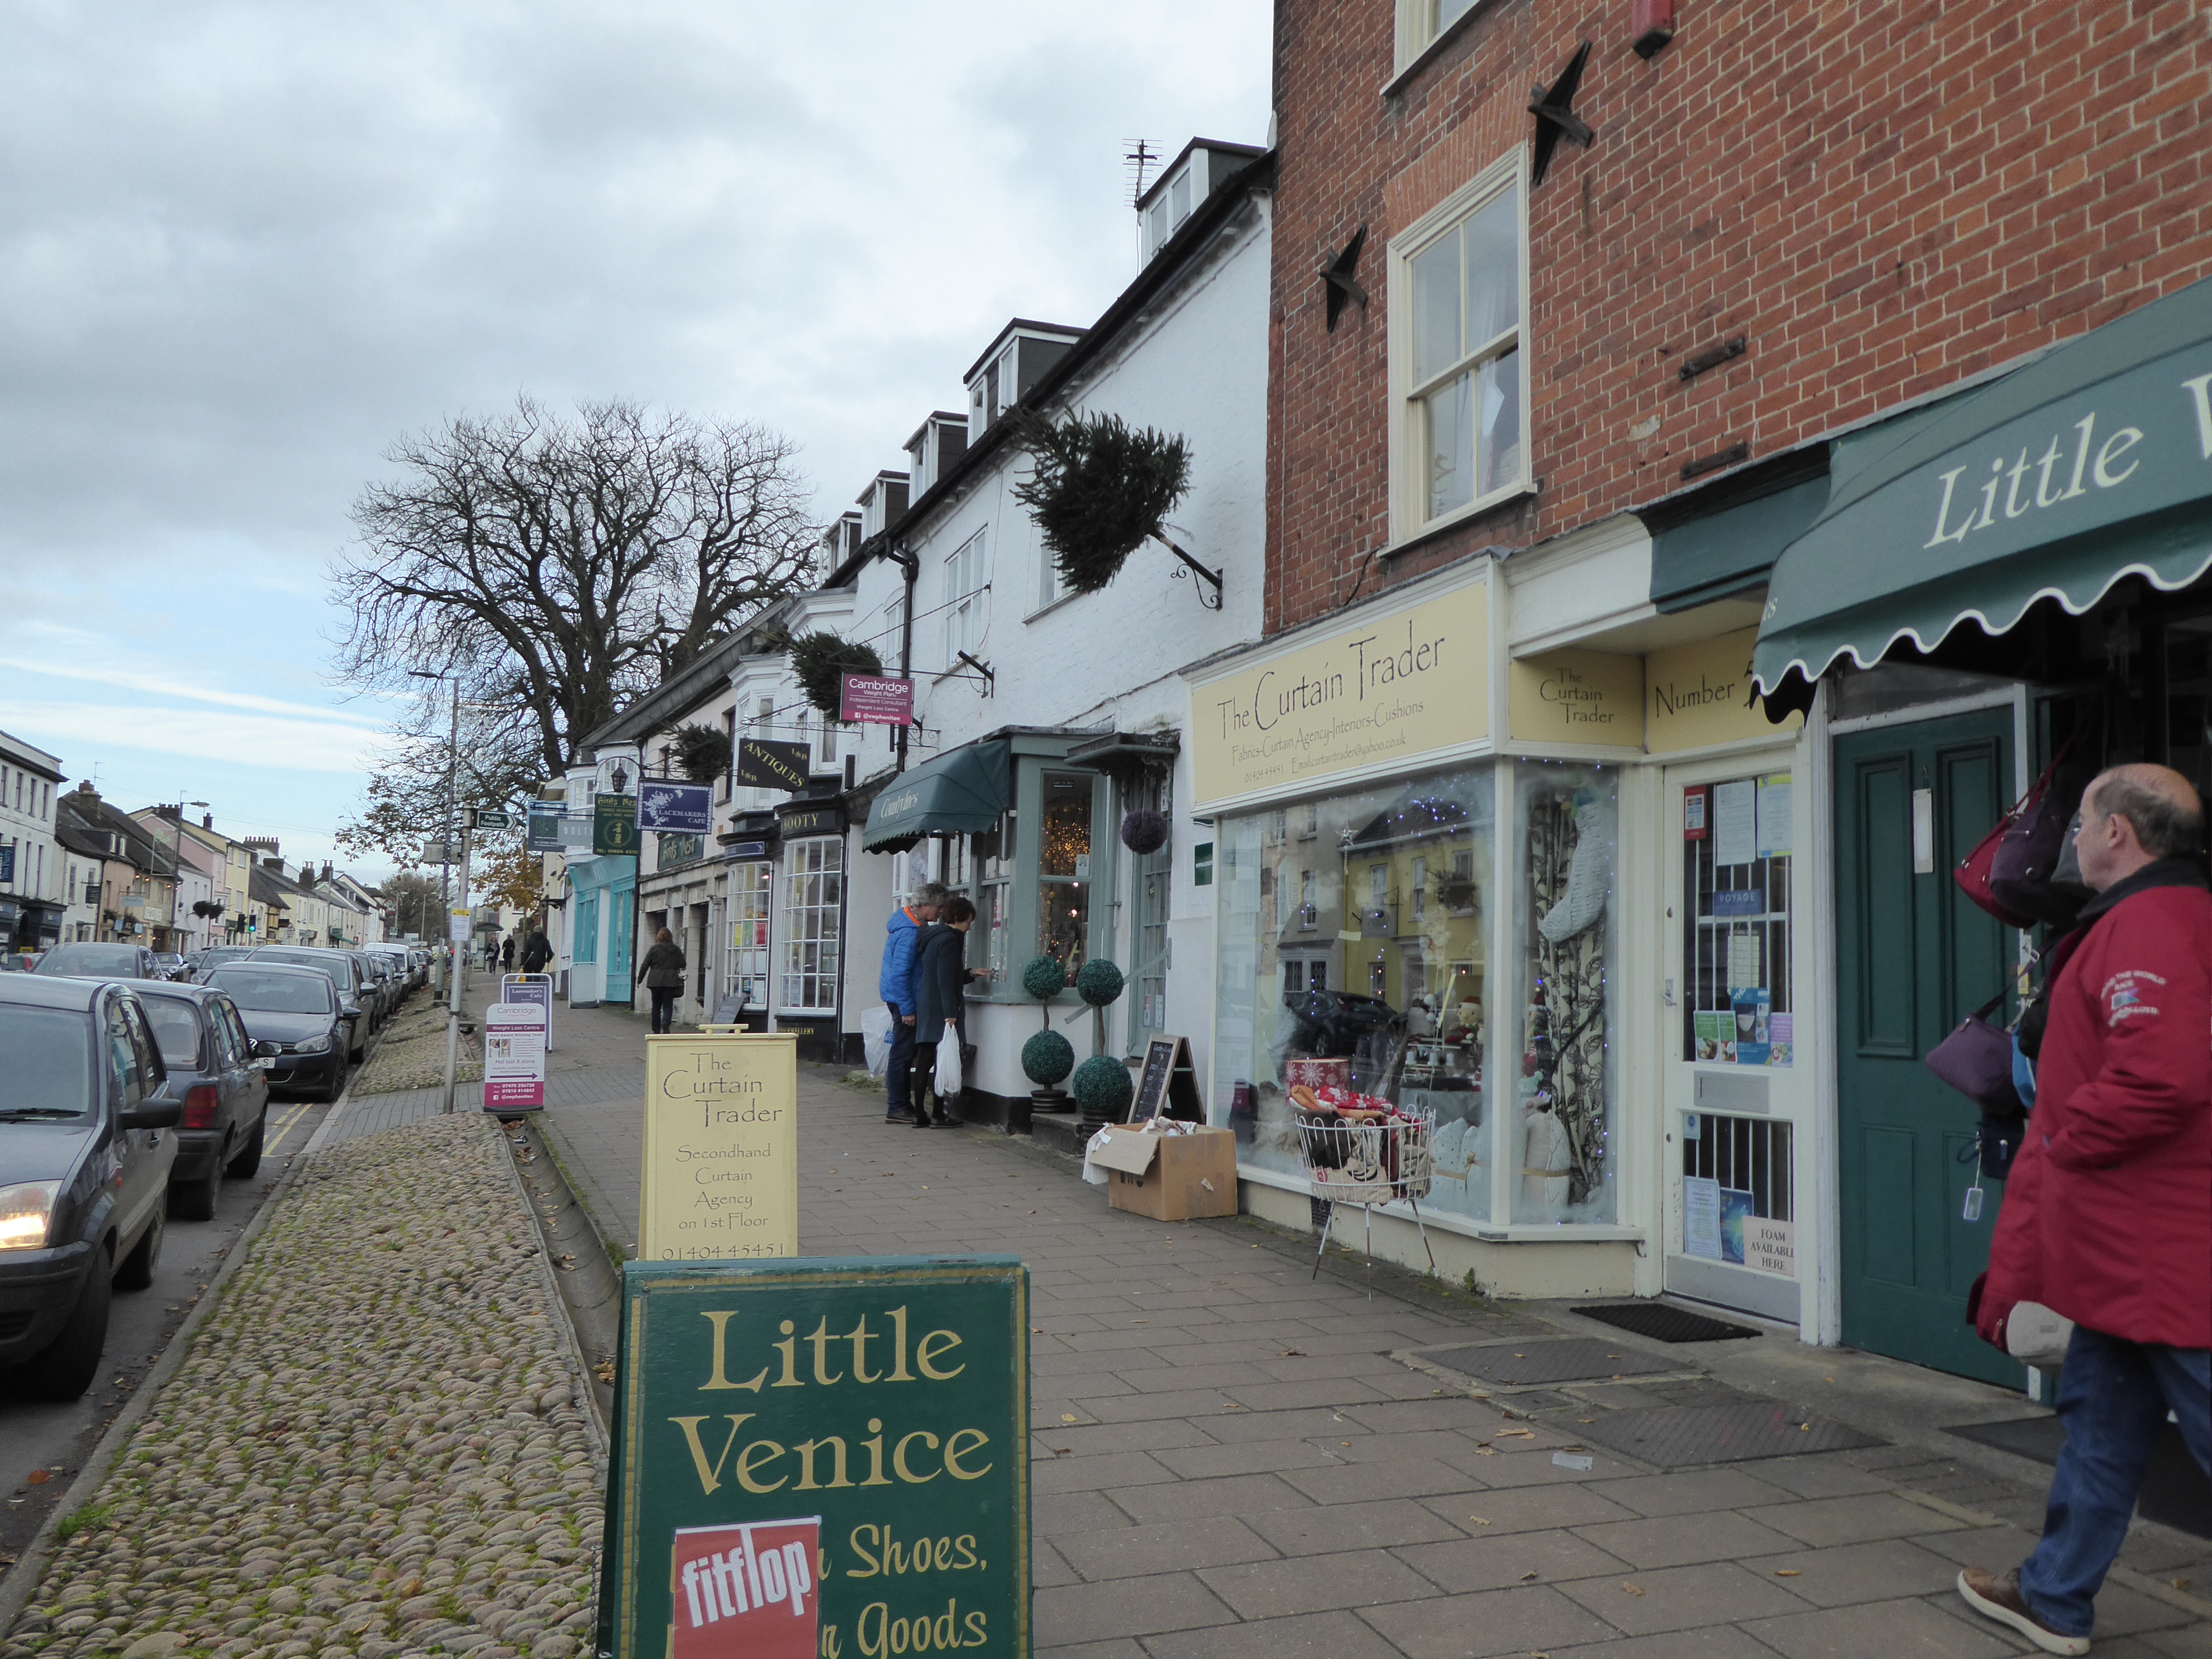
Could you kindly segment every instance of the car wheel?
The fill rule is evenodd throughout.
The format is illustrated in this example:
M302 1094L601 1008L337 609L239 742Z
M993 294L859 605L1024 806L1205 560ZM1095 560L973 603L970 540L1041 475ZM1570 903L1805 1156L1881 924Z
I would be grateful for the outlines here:
M52 1342L21 1367L19 1390L29 1398L53 1402L79 1398L95 1379L104 1352L112 1294L109 1258L101 1250L88 1272L70 1318Z
M171 1184L168 1190L168 1212L181 1219L205 1222L215 1218L222 1178L222 1166L219 1157L212 1162L204 1177Z
M262 1158L267 1125L267 1114L265 1107L248 1140L226 1167L226 1173L231 1177L241 1179L249 1178L257 1173Z
M348 1067L344 1058L341 1057L335 1063L331 1077L322 1097L327 1102L335 1103L343 1096L348 1082Z
M153 1280L166 1228L166 1206L155 1206L152 1218L137 1243L113 1276L116 1287L127 1291L140 1291L149 1287Z

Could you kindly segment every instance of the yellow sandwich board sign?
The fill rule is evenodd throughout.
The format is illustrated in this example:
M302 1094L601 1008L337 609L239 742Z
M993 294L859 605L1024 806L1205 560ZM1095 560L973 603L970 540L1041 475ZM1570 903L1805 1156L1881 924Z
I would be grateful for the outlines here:
M649 1036L638 1260L655 1263L791 1257L798 1255L796 1035L686 1035Z

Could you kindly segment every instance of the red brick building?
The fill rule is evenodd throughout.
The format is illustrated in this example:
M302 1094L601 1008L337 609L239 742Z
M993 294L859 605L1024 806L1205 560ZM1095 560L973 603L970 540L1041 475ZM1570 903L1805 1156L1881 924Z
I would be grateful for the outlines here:
M1281 0L1276 13L1276 97L1280 176L1276 207L1271 627L1296 625L1363 592L1489 546L1522 548L1684 489L1684 471L1741 450L1752 462L1778 455L2082 332L2212 272L2212 21L2189 3L1793 5L1680 0L1674 37L1647 61L1632 48L1630 4L1484 3L1462 9L1444 0ZM1557 78L1585 39L1593 46L1571 108L1595 132L1588 148L1562 141L1526 199L1528 490L1432 532L1425 514L1393 503L1390 245L1536 135L1530 89ZM1364 225L1368 235L1355 275L1369 296L1328 328L1322 270ZM1742 354L1686 381L1684 363L1740 338ZM1461 12L1425 45L1416 13Z

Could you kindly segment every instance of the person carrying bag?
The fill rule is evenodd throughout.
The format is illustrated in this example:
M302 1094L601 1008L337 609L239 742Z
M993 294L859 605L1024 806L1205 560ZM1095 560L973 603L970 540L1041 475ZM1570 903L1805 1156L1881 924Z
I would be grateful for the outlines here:
M687 963L684 951L674 944L670 930L665 927L659 930L655 942L641 963L637 978L647 986L652 999L652 1033L666 1034L672 1030L673 1006L684 984Z
M976 914L973 903L963 896L948 897L939 911L939 925L925 936L915 972L917 1016L914 1069L914 1109L917 1127L933 1121L922 1105L925 1093L935 1095L933 1121L941 1127L956 1121L948 1108L964 1085L961 1054L964 1042L964 988L971 979L984 976L967 969L964 963L966 940Z

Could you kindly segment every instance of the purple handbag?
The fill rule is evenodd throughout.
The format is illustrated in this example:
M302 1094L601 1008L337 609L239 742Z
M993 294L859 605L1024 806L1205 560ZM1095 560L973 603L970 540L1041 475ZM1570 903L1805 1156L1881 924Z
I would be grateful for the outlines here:
M1994 1116L2018 1116L2026 1111L2013 1082L2013 1039L2009 1031L1989 1023L1988 1017L2004 1000L2002 992L1963 1021L1925 1056L1924 1062L1937 1077Z

